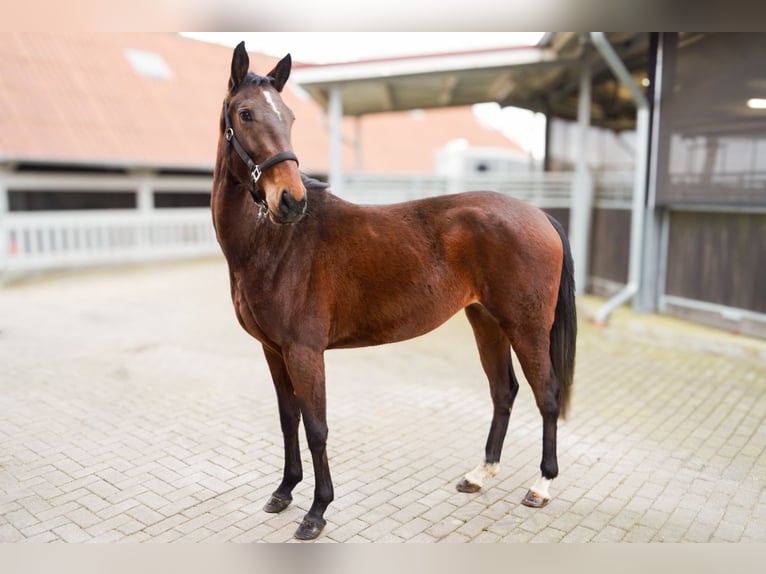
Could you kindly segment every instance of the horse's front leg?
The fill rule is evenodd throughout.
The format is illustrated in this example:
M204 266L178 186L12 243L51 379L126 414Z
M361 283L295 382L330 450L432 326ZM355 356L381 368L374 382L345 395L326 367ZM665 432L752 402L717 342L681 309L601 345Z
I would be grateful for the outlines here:
M283 350L283 355L303 418L307 440L312 457L315 476L315 484L314 499L312 505L295 533L297 539L310 540L318 537L325 525L324 512L334 497L333 487L329 469L326 448L327 435L325 379L324 357L322 352L296 345Z
M278 513L285 509L292 500L292 490L302 479L302 466L299 445L299 438L300 410L286 366L280 355L264 346L264 353L267 360L277 394L280 420L284 441L285 461L283 479L264 507L265 512Z

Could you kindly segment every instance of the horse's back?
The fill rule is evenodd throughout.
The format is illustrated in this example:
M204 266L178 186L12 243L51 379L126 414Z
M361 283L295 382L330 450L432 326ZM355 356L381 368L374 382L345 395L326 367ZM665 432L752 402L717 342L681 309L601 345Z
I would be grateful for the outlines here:
M329 215L328 210L344 217L351 216L356 220L372 220L383 226L389 221L412 221L428 226L462 221L479 225L510 226L522 233L530 228L541 227L547 232L551 227L544 213L539 208L519 199L492 191L473 191L430 197L398 203L379 205L366 205L349 202L336 197L322 189L315 189L311 195L318 199L331 202L323 211L323 215Z
M317 199L321 201L320 218L325 238L334 240L338 245L371 246L379 245L388 251L391 246L401 246L416 250L431 250L426 254L434 264L444 257L453 261L486 263L486 259L500 259L508 263L517 258L520 264L533 265L539 258L552 259L561 262L562 248L560 237L545 213L539 208L519 199L491 191L473 191L432 197L385 205L359 205L342 200L328 193L317 191Z

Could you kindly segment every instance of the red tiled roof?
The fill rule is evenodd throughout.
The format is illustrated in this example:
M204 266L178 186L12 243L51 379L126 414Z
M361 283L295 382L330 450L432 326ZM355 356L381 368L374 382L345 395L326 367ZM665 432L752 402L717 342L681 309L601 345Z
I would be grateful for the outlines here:
M215 159L219 115L228 80L232 49L165 33L7 33L0 36L0 160L166 168L211 169ZM390 172L431 172L435 149L456 138L465 138L471 146L502 147L519 151L518 146L497 132L481 128L469 107L425 111L421 114L397 113L362 117L361 122L363 170ZM305 171L326 172L329 161L328 132L323 112L312 100L300 96L288 84L283 97L297 117L293 130L293 145ZM126 49L160 54L172 76L169 80L146 77L135 71L126 57ZM277 60L260 54L251 54L251 69L265 75ZM348 140L356 134L353 118L344 119L344 132ZM344 150L344 167L354 168L354 153L349 145Z
M479 124L470 107L454 107L424 110L417 112L395 112L362 116L362 170L373 172L433 172L434 152L454 139L465 139L471 147L503 148L520 153L524 153L520 147L497 131L485 128Z

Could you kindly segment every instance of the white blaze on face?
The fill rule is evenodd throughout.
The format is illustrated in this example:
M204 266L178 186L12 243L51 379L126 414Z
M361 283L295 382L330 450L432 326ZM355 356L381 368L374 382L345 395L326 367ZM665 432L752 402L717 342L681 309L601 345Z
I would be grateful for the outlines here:
M278 107L272 96L272 94L268 91L264 91L263 94L266 100L281 120L282 118L281 112Z

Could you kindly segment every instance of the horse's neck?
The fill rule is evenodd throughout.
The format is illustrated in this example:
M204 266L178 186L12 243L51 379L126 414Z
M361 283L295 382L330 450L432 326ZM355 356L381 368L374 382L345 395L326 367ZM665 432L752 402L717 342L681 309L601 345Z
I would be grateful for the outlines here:
M212 215L218 239L222 249L230 265L248 258L253 248L257 244L256 239L257 228L261 223L260 207L255 204L245 187L228 179L215 181L212 202Z

